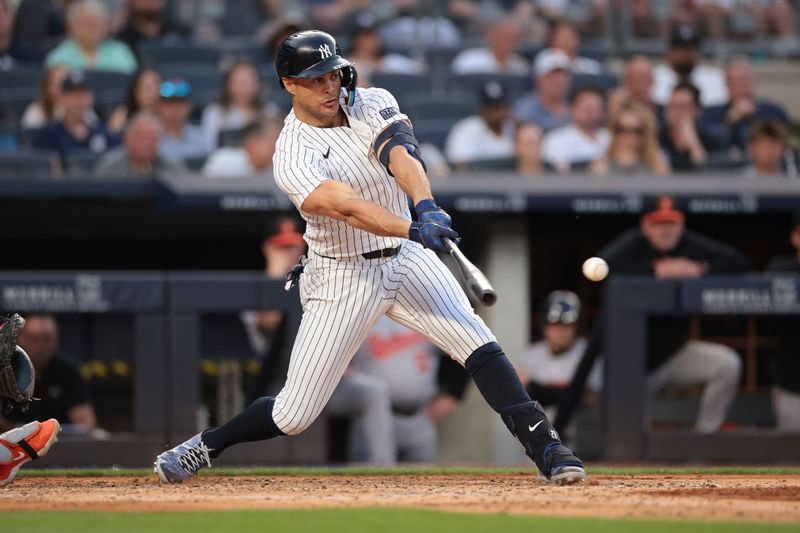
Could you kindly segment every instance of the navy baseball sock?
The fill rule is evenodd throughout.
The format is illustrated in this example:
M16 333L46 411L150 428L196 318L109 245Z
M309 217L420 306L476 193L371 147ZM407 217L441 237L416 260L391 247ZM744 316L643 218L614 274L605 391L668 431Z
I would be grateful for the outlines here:
M202 440L209 449L211 458L216 457L228 447L237 443L264 440L285 435L275 424L272 417L272 410L275 399L274 397L265 396L258 399L228 422L218 427L205 430L202 435Z

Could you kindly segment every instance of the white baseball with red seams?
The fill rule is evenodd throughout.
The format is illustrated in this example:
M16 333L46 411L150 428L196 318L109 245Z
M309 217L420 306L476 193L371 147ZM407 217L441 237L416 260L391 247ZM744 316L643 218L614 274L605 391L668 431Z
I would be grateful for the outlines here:
M597 282L604 280L607 276L609 272L609 267L605 260L599 257L591 257L584 262L582 266L582 272L587 279Z

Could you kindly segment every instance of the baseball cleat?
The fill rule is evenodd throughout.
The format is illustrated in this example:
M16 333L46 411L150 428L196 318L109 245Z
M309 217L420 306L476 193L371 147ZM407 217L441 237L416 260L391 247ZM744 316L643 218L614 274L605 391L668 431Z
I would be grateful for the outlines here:
M22 465L29 461L37 459L47 454L52 445L58 440L57 436L61 429L59 422L52 418L42 422L34 421L17 428L8 431L0 435L0 487L8 485L13 482L18 471Z
M156 459L154 465L154 471L163 483L181 483L195 475L199 470L205 466L211 467L209 449L202 440L202 433L199 433L187 441L159 455Z
M570 485L586 481L587 475L583 464L577 456L573 452L558 441L554 441L547 446L543 452L546 468L550 472L548 477L540 471L538 478L540 482L562 485Z

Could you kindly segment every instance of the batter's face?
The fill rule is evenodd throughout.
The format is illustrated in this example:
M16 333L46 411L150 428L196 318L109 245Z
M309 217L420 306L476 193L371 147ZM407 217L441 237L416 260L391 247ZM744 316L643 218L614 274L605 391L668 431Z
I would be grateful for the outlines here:
M339 115L341 111L339 101L341 86L341 71L338 70L315 78L306 79L298 78L283 78L286 89L293 97L293 106L296 116L302 121L317 127L331 127L339 125Z

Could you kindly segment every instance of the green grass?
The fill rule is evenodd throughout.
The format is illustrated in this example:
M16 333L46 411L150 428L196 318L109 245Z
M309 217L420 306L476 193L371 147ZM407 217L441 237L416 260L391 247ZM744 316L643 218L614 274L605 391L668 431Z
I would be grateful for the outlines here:
M275 532L308 533L336 532L359 533L407 533L411 532L504 533L557 531L561 533L622 533L646 531L650 533L706 533L781 532L800 531L800 526L756 523L716 523L597 519L578 519L528 516L461 514L434 511L382 509L338 509L330 510L201 512L193 513L151 513L145 514L73 512L11 512L2 514L2 531L10 533L92 533L96 532L133 533L196 533L201 530L219 533Z
M238 476L365 476L440 475L507 474L534 473L534 466L526 467L483 468L479 467L389 467L385 468L363 467L299 467L213 468L200 471L201 476L233 477ZM653 466L601 466L593 467L589 465L589 475L737 475L800 475L800 466L681 466L675 467ZM18 475L22 477L102 477L147 476L153 474L152 469L112 469L91 468L87 469L33 469L21 470Z

